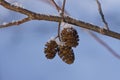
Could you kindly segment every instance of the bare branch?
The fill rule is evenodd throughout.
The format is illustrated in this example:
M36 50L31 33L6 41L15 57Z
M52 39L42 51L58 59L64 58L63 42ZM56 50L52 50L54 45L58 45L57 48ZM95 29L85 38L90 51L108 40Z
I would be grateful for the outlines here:
M61 41L60 32L61 20L58 25L58 35L59 41Z
M18 6L12 5L6 1L4 0L0 0L0 5L1 5L6 8L10 10L18 12L28 16L32 16L31 15L33 12L23 8Z
M4 0L0 0L0 5L1 5L6 8L13 11L19 12L19 13L27 15L31 20L44 20L49 21L60 22L62 19L62 17L52 15L48 15L35 13L26 9L23 9L23 8L12 5L11 5L7 2ZM80 27L91 30L97 32L101 34L101 29L103 31L103 35L109 36L120 40L120 33L119 33L112 31L100 28L99 26L84 22L84 21L74 19L68 16L65 16L64 18L64 22L75 25L79 27Z
M62 10L60 6L58 5L57 4L54 0L39 0L50 5L55 7L57 9L57 11ZM65 12L64 10L65 14L70 15L65 9ZM54 1L54 2L53 3L53 1ZM55 5L56 5L57 6L55 6Z
M109 51L111 51L109 52L113 54L112 55L119 59L120 59L120 55L114 51L111 47L110 48L108 44L107 44L96 35L90 31L86 31L89 32L90 35L94 37L93 38L101 44Z
M62 22L64 17L64 12L66 0L64 0L63 2L62 9L62 13L61 11L60 15L62 18ZM58 25L58 35L60 42L61 40L60 33L61 21L60 21Z
M58 13L61 9L56 3L54 0L51 0L52 2L55 6L58 11Z
M62 9L61 16L64 17L65 6L66 0L64 0L63 3Z
M19 25L23 23L27 22L31 20L28 16L27 18L25 18L21 20L16 21L7 23L0 25L0 28L9 27L10 26Z
M109 30L108 24L106 20L105 19L104 15L102 11L101 4L98 0L96 0L98 6L98 10L101 17L106 29Z
M51 0L53 4L54 6L55 4L55 7L58 12L61 12L61 8L58 6L54 0ZM60 34L60 30L61 20L58 25L58 37L61 42ZM60 14L61 14L62 13L60 13Z

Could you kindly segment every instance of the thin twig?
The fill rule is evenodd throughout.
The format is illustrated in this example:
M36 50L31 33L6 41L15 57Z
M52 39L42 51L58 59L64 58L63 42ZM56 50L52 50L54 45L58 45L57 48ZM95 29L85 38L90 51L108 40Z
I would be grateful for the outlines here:
M61 20L58 25L58 36L60 42L61 40L61 36L60 32Z
M65 7L66 0L63 1L62 10L61 15L64 19L64 15Z
M58 13L61 9L56 3L54 0L51 0L54 5L58 11Z
M60 11L61 13L61 8L58 6L54 0L51 0L52 2L55 6L55 7L60 14L61 14ZM60 31L61 21L58 23L58 36L60 42L61 40Z
M96 0L98 6L98 10L102 20L104 24L106 29L109 30L108 24L106 20L105 19L104 15L102 11L101 4L98 0Z
M114 51L111 47L110 48L108 44L107 44L96 35L90 31L86 31L89 32L90 35L94 37L93 38L101 44L111 53L112 53L112 55L119 59L120 59L120 55Z
M62 18L62 19L59 23L58 28L58 32L59 40L61 41L60 31L61 25L62 20L63 22L64 14L65 6L66 0L64 0L63 3L62 8L62 12L60 14Z
M66 0L63 1L62 10L61 9L56 3L54 0L52 0L52 1L56 8L63 20L64 17L64 11L65 9L64 10L65 6ZM62 20L61 20L58 25L58 35L60 42L61 40L60 32L61 22Z
M7 23L0 25L0 28L9 27L10 26L19 25L23 23L27 22L31 20L29 17L16 21Z
M56 9L57 9L57 11L62 10L61 7L57 5L56 3L54 4L54 2L52 2L52 0L38 0L50 5L50 6L55 6ZM65 13L64 13L65 15L71 15L66 10L64 11ZM55 5L56 5L56 6Z

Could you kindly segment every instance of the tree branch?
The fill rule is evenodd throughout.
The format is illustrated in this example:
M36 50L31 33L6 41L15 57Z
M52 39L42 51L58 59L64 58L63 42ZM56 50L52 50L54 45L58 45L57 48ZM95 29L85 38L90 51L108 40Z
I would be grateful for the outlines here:
M27 18L26 18L16 21L12 22L14 21L7 23L3 23L1 26L0 24L0 28L9 27L10 26L19 25L23 23L27 22L31 20L28 16Z
M93 38L101 44L114 56L119 59L120 59L120 55L113 50L109 45L102 40L96 35L90 31L86 31L92 36L93 36Z
M102 20L104 24L106 29L109 30L108 24L106 20L105 19L101 6L101 3L97 0L96 1L98 6L98 10Z
M0 5L1 5L6 8L10 10L15 11L28 16L29 18L30 19L25 21L25 22L31 20L44 20L49 21L60 22L62 19L62 17L51 15L39 14L23 8L16 6L12 5L4 0L0 0ZM92 23L87 23L83 21L74 19L68 16L65 16L64 18L64 22L75 25L79 27L80 27L90 30L94 31L101 34L101 30L102 30L102 34L107 36L115 38L120 40L120 33L119 33L109 30L104 29L99 27L99 26L91 24ZM4 26L4 28L7 27L9 27L13 25L8 26L10 25L6 26ZM3 26L0 26L0 28L3 28ZM24 23L23 21L21 24Z

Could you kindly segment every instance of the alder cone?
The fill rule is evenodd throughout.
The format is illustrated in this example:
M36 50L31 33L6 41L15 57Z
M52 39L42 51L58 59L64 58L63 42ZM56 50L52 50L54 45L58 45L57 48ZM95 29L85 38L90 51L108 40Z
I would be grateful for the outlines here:
M44 52L47 59L53 59L55 56L57 52L57 48L58 46L56 42L57 41L51 40L45 44Z
M58 54L59 56L64 62L68 64L72 64L74 62L75 56L74 58L74 53L71 47L65 46L61 46L60 45Z
M74 28L70 27L72 28L64 28L61 32L61 38L62 42L65 42L65 45L69 47L76 47L79 43L78 44L79 40L79 37L77 32Z

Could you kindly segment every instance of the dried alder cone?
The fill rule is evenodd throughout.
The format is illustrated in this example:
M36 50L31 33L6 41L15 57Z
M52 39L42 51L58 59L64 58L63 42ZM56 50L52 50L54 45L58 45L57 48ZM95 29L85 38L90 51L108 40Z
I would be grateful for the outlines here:
M55 56L57 52L57 47L58 47L57 43L53 40L51 40L44 45L46 46L44 50L44 51L46 58L51 59L53 59Z
M71 27L67 27L69 28L64 28L61 32L61 38L62 42L65 42L65 45L69 47L76 47L78 45L79 37L77 31L73 28Z
M72 64L74 62L75 56L74 58L74 53L71 47L65 46L61 46L60 45L58 54L59 56L64 62L68 64Z
M44 52L47 59L53 59L55 56L57 52L58 54L58 55L62 60L63 61L68 64L72 64L74 62L75 58L74 53L72 48L78 46L79 42L78 44L79 38L77 31L72 27L68 27L70 26L63 28L60 32L60 36L52 40L51 40L45 44L45 47Z

